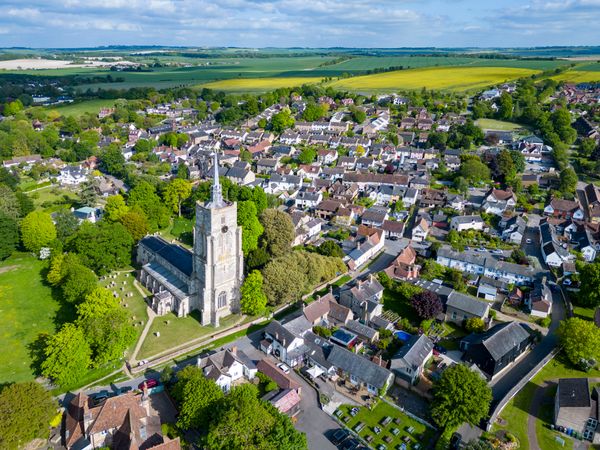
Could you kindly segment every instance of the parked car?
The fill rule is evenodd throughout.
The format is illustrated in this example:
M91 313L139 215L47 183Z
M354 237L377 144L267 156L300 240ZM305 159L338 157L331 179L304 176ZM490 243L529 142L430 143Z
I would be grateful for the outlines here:
M140 390L144 389L144 385L149 389L155 387L159 385L159 381L155 379L149 379L145 380L138 385L138 387Z
M347 430L343 429L338 429L332 433L330 438L329 438L332 443L337 446L338 445L342 442L349 436L349 432Z
M93 404L96 406L100 404L110 397L109 392L105 390L96 393L89 396L93 399L92 400Z
M125 386L118 388L116 391L116 395L120 395L133 390L134 389L130 386Z
M449 448L453 450L458 450L460 447L462 442L462 438L461 434L455 432L452 436L450 442L450 446Z
M291 369L290 369L289 365L288 367L285 363L281 363L277 365L285 374L289 374Z
M360 442L355 438L349 438L342 442L340 446L339 447L340 450L353 450L357 449L360 445Z
M569 278L563 280L563 285L568 286L570 286L572 283L571 279L567 279Z
M392 241L396 241L398 240L398 236L393 236L393 235L388 238Z

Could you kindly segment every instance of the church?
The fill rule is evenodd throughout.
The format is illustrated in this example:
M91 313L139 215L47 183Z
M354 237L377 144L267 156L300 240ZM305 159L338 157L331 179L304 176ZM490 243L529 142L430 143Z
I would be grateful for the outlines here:
M224 201L218 174L218 156L215 152L213 181L210 200L204 204L196 203L196 219L194 229L194 243L192 251L156 236L147 236L139 242L137 254L138 263L142 266L139 277L141 283L152 292L151 306L157 315L164 315L171 311L179 317L184 317L196 309L201 313L201 324L218 326L221 318L240 311L240 289L243 279L242 229L237 225L237 203Z

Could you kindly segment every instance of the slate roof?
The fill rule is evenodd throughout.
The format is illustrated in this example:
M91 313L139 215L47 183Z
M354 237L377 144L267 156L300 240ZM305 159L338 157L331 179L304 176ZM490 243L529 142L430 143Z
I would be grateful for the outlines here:
M384 368L363 357L334 344L326 360L339 369L354 376L363 382L371 385L379 389L384 387L390 376L391 372Z
M316 320L325 316L330 312L330 300L329 296L325 296L311 303L303 308L303 313L305 317L309 322L314 323Z
M288 346L296 337L290 331L283 327L279 321L273 319L267 326L264 330L264 333L275 337L278 341L283 342L284 339Z
M351 331L360 336L366 337L371 340L375 338L378 332L378 331L368 326L363 324L356 320L350 320L346 323L345 328Z
M172 265L189 277L192 273L193 269L192 257L192 253L188 250L175 244L171 244L156 236L146 236L140 241L140 245L144 246L154 253L163 258Z
M421 366L425 360L433 350L433 342L425 334L421 335L413 335L400 349L392 358L390 366L391 370L408 368L415 369Z
M489 303L478 300L474 297L455 291L450 294L446 303L447 307L452 307L461 311L463 311L479 317L484 317L487 313L489 309Z
M558 380L558 399L559 407L590 407L591 403L589 391L589 384L587 378L564 378Z
M504 356L520 343L530 338L530 334L527 325L516 322L507 322L495 325L491 329L484 333L470 335L463 339L471 344L480 343L486 348L492 358L496 361L500 360Z

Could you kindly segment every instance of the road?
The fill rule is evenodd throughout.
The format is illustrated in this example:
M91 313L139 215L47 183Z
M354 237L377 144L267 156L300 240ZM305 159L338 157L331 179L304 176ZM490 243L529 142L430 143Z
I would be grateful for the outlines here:
M336 448L325 436L326 432L339 428L338 424L320 408L316 391L303 379L292 372L291 376L302 386L301 405L302 412L297 416L295 427L306 434L310 450L335 450ZM258 343L262 337L262 329L225 346L229 348L235 346L256 363L267 356L258 349ZM126 386L136 389L140 383L149 378L159 378L159 372L149 371L145 376L141 376L134 379L106 386L97 387L84 391L88 395L105 390L113 393ZM178 371L188 365L196 363L197 357L192 357L174 366L174 370ZM65 400L69 402L74 394L68 394L59 398L61 402Z

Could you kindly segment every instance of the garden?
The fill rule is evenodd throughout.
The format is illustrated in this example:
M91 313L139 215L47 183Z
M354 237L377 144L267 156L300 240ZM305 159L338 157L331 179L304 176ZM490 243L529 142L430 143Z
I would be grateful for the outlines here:
M373 448L388 448L393 449L400 448L411 449L428 448L435 438L435 431L429 427L409 416L385 401L381 400L371 409L364 407L356 407L349 405L342 405L333 413L339 421L357 434Z

